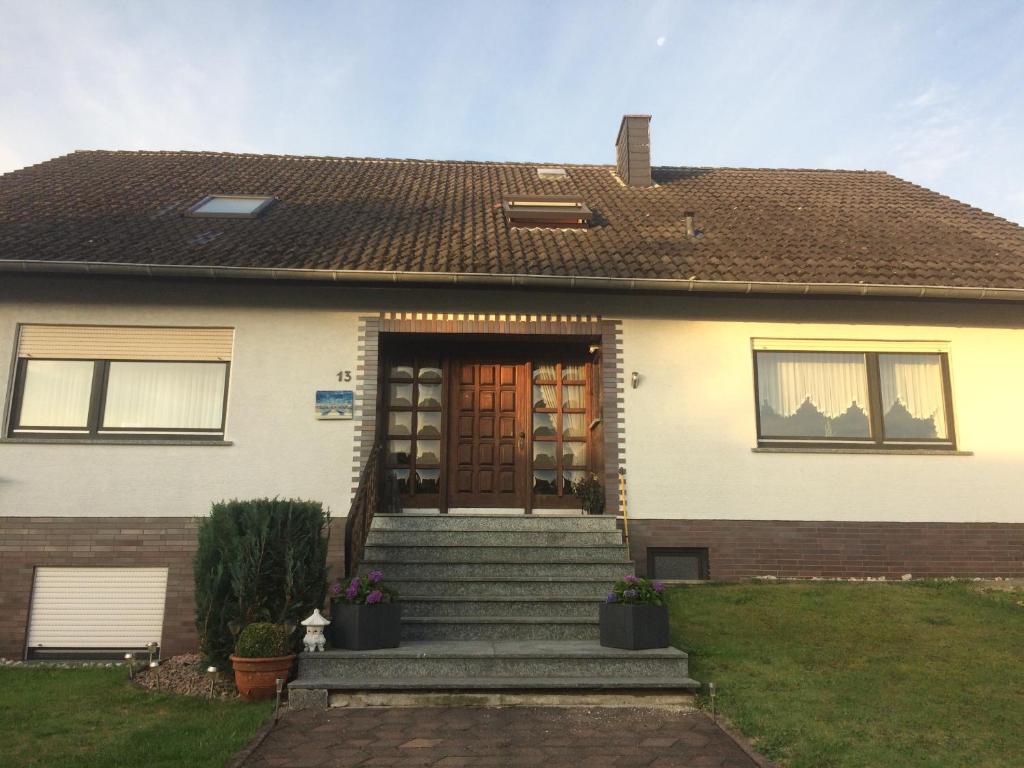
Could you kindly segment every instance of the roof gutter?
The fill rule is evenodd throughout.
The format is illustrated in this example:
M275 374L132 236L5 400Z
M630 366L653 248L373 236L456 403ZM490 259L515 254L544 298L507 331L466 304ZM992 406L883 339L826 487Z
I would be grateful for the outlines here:
M818 295L1024 301L1024 289L855 283L792 283L761 281L734 281L656 278L631 278L510 274L427 272L207 266L129 264L102 262L69 262L42 260L0 260L0 272L88 274L92 275L317 281L388 284L550 288L617 291L706 292L768 295Z

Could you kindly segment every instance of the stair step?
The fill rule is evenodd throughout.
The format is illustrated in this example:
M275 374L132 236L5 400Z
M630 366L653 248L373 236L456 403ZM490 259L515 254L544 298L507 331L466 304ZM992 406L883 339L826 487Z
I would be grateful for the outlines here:
M538 560L518 560L479 562L439 562L429 558L383 561L368 554L359 569L362 574L376 569L384 572L386 581L406 579L430 580L459 578L502 579L517 577L536 579L561 578L574 579L604 579L617 582L624 574L633 572L633 562L620 558L613 558L600 562L586 562L542 559Z
M675 648L633 651L605 648L593 641L532 642L506 641L499 642L412 642L395 649L368 651L331 651L299 655L299 679L362 678L399 679L452 677L471 678L482 677L565 678L627 677L647 680L686 677L688 673L688 656Z
M552 597L566 599L577 597L603 599L612 586L615 579L579 579L572 577L555 577L541 580L531 576L509 576L503 578L453 577L434 579L423 579L411 578L399 579L387 578L388 585L396 589L403 598L416 595L429 594L441 597L475 597L481 599L489 599L493 597L528 597L533 598Z
M372 521L372 530L438 530L561 531L577 532L588 531L617 531L617 519L613 516L593 516L575 515L571 516L517 515L446 514L428 515L402 514L377 514Z
M534 597L524 598L506 597L482 598L470 596L466 597L448 597L402 594L400 598L403 617L452 617L456 616L475 617L558 617L597 618L599 605L604 602L603 598L585 598L569 599Z
M476 616L402 617L402 641L417 640L518 640L522 641L553 640L591 640L599 638L597 615L593 617L536 617Z
M498 562L547 563L552 561L571 562L605 563L613 561L625 561L625 545L579 545L567 546L553 545L505 546L442 544L427 546L408 544L368 545L365 549L365 560L377 562L428 561L439 562Z
M590 678L558 677L550 676L533 678L513 677L449 677L393 679L370 678L304 678L289 683L289 688L300 689L315 689L333 691L399 691L416 690L420 691L439 690L453 691L466 690L487 690L491 691L518 690L600 691L613 690L623 691L670 690L697 691L701 684L687 677L663 678L600 677Z
M618 530L593 531L465 529L461 528L456 530L392 530L372 529L367 539L367 546L409 545L424 546L491 546L514 547L552 547L605 546L614 547L623 545L622 534Z

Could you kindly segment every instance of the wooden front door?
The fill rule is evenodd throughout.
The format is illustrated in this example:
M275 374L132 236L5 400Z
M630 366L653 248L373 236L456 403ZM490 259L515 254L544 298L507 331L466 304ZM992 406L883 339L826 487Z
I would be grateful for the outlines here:
M527 494L526 463L526 364L517 361L497 358L453 359L450 392L450 411L448 479L448 508L485 507L524 508Z

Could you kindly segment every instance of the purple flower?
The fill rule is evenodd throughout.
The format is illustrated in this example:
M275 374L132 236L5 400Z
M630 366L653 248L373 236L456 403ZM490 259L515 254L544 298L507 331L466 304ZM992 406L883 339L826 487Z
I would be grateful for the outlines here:
M628 583L634 583L637 581L637 577L634 575L627 575L624 577L624 581Z
M627 599L635 599L638 595L638 591L634 589L628 589L623 592L623 597Z
M354 583L351 583L345 592L345 595L348 600L354 600L358 593L358 584Z
M652 587L655 592L660 594L664 591L665 587L664 583L658 582L654 582Z
M376 584L383 579L383 572L379 570L375 570L370 572L368 579L371 584Z
M606 603L614 603L618 602L618 595L614 592L609 592L607 596Z
M375 589L368 594L366 598L366 604L373 604L380 603L383 597L383 593L381 590Z
M358 587L360 583L360 577L358 576L354 576L350 581L350 587Z
M342 589L340 582L333 582L330 587L330 594L336 596L340 594Z

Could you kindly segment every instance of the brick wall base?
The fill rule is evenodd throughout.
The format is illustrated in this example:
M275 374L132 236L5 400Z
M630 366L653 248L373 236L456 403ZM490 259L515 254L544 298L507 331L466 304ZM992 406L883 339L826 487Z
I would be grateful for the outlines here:
M630 519L631 549L639 573L646 573L647 547L706 547L709 551L709 576L716 581L760 576L845 578L856 577L876 577L899 578L908 572L915 577L967 577L1024 576L1024 524L968 523L823 522L715 520Z
M25 650L34 568L38 566L76 567L168 567L168 580L162 641L164 656L193 651L197 646L194 609L193 557L196 549L196 532L201 518L132 517L126 518L0 517L0 658L22 659ZM343 558L344 519L332 521L329 560L332 576L341 575Z

